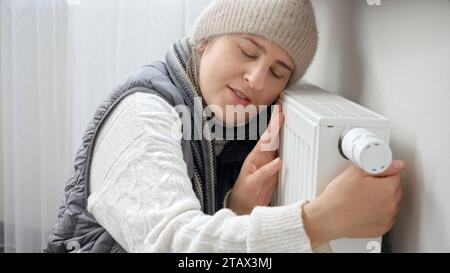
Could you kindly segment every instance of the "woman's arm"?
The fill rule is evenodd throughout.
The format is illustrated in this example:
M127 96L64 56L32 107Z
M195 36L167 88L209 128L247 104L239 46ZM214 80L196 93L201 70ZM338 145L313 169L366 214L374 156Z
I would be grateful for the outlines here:
M250 215L238 216L229 209L222 209L212 216L202 213L199 201L196 197L189 179L181 148L181 122L173 107L155 95L137 93L126 98L128 103L127 107L115 109L100 133L93 159L91 177L91 182L96 185L88 201L88 209L100 223L124 249L130 252L311 252L311 246L303 226L300 210L300 203L282 207L256 207Z
M403 161L395 160L388 169L384 173L374 176L367 173L353 165L350 166L334 179L315 200L303 206L303 218L305 229L311 240L313 247L325 242L343 237L377 237L383 235L391 229L395 222L396 216L399 211L402 196L401 173L405 166Z
M300 209L305 229L314 249L318 248L324 249L320 246L332 240L344 237L377 237L383 235L393 226L402 195L401 179L400 174L404 167L404 161L394 161L390 168L383 173L375 176L368 174L356 166L352 165L335 178L326 188L320 196ZM281 165L279 159L274 160L277 156L278 143L277 139L280 129L283 125L283 111L278 107L272 115L269 126L253 150L247 157L243 165L238 178L229 196L228 207L237 213L243 215L248 214L257 206L265 206L269 204L278 180L278 173Z

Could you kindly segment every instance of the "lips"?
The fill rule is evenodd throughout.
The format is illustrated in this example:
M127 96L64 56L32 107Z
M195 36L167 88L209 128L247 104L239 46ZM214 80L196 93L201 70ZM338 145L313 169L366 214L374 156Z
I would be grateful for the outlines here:
M228 87L230 90L236 103L241 104L247 105L251 103L251 100L242 92L236 89L234 89L229 86Z

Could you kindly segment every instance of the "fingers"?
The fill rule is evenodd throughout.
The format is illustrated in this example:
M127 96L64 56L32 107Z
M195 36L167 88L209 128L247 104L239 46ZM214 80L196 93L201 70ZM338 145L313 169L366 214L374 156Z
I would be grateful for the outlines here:
M281 104L278 101L273 107L273 114L269 123L268 129L270 133L275 133L279 132L280 129L284 120L284 115Z
M371 175L369 176L378 177L383 177L396 175L400 173L405 167L405 162L400 160L393 160L391 164L387 170L380 174L375 175Z
M251 171L250 169L251 173L257 172L256 171L258 170L257 166L253 163L251 165Z
M380 177L378 181L384 183L384 185L388 188L387 192L391 194L394 199L398 201L401 199L402 195L402 186L401 175L399 174L395 174L397 175L392 175L387 177L381 178Z
M258 150L263 151L274 151L278 150L279 144L279 134L280 130L283 125L284 121L284 115L282 112L281 105L278 103L274 105L274 110L272 115L268 126L266 130L258 143Z
M261 193L261 196L264 197L263 200L264 203L261 205L268 205L272 199L273 195L274 192L277 186L278 180L278 174L276 174L274 175L264 182L265 184Z
M268 205L272 199L273 193L277 185L278 179L278 173L281 167L281 159L277 158L263 166L254 173L251 178L252 181L259 184L260 191L258 205Z
M269 178L276 174L279 170L281 166L281 162L280 158L277 158L257 169L251 176L252 181L260 182L265 181Z
M401 185L401 181L400 184L396 191L395 196L396 200L399 202L400 202L403 196L403 189Z

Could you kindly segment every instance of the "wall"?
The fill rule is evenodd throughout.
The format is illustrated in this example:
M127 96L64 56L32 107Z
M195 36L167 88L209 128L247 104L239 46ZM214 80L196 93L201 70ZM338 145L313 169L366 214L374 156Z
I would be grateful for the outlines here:
M0 156L0 246L2 243L3 233L2 222L3 224L4 214L3 198L4 192L3 187L3 158L4 157ZM2 106L2 74L2 68L0 64L0 106ZM4 107L0 107L0 132L2 132L3 122L3 117L2 108ZM4 134L0 133L0 155L4 154L3 153L3 135ZM2 42L0 39L0 60L2 57L2 53L1 46ZM0 4L0 18L2 14L2 7ZM2 37L1 33L2 29L1 27L0 29L0 37Z
M423 1L419 0L383 0L381 6L369 6L365 0L312 0L315 7L320 35L320 43L317 55L305 78L312 83L353 100L392 119L392 133L391 144L395 159L404 159L408 165L403 177L404 193L401 210L395 226L391 233L391 241L394 252L450 252L450 182L450 146L446 144L450 136L450 76L450 1L446 0Z

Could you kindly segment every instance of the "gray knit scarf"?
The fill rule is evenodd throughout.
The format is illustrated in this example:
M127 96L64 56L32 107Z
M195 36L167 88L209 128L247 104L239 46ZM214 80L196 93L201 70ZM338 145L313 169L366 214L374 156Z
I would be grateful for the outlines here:
M202 116L204 105L200 96L198 80L200 59L198 50L195 49L192 41L188 36L172 45L166 54L166 62L170 76L179 91L183 97L186 104L190 108L191 118L191 144L194 161L194 177L193 181L194 190L201 203L203 211L208 214L213 215L215 211L216 177L216 163L214 143L209 126L205 117ZM202 140L197 140L196 136L200 136ZM210 136L205 139L205 135ZM193 115L197 112L197 116Z

